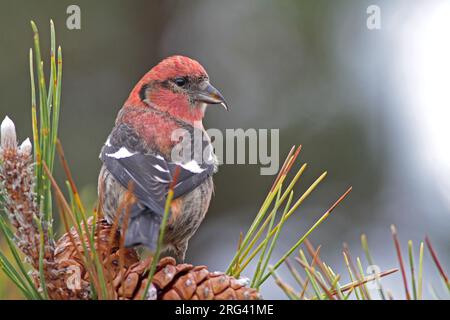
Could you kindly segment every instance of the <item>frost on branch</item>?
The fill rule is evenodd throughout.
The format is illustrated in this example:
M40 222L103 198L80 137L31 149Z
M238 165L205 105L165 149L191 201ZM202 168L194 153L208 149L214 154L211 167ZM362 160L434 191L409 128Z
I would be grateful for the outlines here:
M14 122L9 117L5 117L0 126L1 141L0 150L0 191L3 197L4 202L2 206L7 214L11 225L15 230L14 239L18 247L25 255L27 261L37 270L39 267L40 234L38 226L40 218L40 213L34 189L35 181L32 150L32 145L28 138L18 147ZM44 259L44 271L46 271L46 277L51 278L49 266L53 263L53 245L49 242L46 230L43 229L45 246Z
M0 127L1 139L1 147L4 149L15 149L17 146L17 141L15 129L15 126L12 120L7 116L6 116L2 122Z

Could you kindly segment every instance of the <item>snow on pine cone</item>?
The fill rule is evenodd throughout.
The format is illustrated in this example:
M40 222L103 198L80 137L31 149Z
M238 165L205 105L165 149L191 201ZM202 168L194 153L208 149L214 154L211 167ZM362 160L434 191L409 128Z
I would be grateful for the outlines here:
M206 266L194 266L190 264L177 264L173 258L165 257L160 260L153 278L149 291L146 295L146 299L157 300L227 300L231 299L244 300L255 300L261 298L258 291L247 287L248 279L236 279L220 272L209 272ZM148 271L151 261L151 257L141 261L134 249L125 249L121 260L119 247L120 235L117 231L110 246L110 234L112 227L103 220L96 225L98 226L95 239L97 251L105 270L105 274L108 284L109 299L129 300L142 298L147 285ZM66 234L56 243L55 260L61 275L64 279L59 278L59 291L49 293L52 299L90 299L89 273L86 269L83 262L84 251L83 246L76 231L72 228L71 235ZM65 287L60 287L63 282L67 283ZM76 242L76 248L72 243Z

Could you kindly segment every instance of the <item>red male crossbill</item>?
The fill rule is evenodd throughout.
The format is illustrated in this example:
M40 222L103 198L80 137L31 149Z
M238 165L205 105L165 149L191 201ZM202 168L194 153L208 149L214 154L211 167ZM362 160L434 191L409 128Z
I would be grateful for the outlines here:
M200 225L208 208L213 191L212 176L217 166L215 161L202 161L206 150L210 160L215 158L210 140L203 127L202 122L207 104L220 104L227 108L226 103L221 93L210 84L208 75L205 70L197 61L181 56L173 56L163 60L142 77L133 89L118 115L114 127L101 151L100 157L103 163L99 177L99 194L102 210L108 222L112 224L118 214L120 223L124 225L125 210L120 208L129 191L135 199L128 212L129 217L127 229L125 233L125 246L143 245L153 250L156 245L169 186L173 185L174 197L170 209L170 217L165 235L163 253L172 255L180 262L184 261L188 241ZM192 140L199 132L203 138L200 147L190 148L190 158L184 161L173 159L173 151L180 141L173 138L173 133L178 130L184 130Z

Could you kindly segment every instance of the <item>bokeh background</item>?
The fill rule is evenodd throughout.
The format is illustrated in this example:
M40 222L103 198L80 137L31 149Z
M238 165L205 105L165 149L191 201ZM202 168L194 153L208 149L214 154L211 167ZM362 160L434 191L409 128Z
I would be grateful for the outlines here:
M241 1L118 1L48 1L0 0L0 117L7 115L14 119L21 139L31 135L28 51L33 42L29 22L32 18L40 28L43 48L49 47L49 19L55 20L58 41L63 47L64 67L60 137L84 200L92 207L95 201L97 176L100 165L98 153L111 128L117 112L138 79L157 62L168 55L183 54L197 59L206 67L214 84L228 99L232 111L227 113L217 108L208 109L205 123L208 128L280 128L280 160L294 144L303 144L301 159L310 165L297 189L297 196L324 170L328 170L328 177L292 219L282 237L274 257L279 257L327 208L350 184L354 188L352 194L310 238L314 244L322 244L321 257L340 272L345 273L341 250L343 241L348 243L354 256L364 256L359 244L360 233L366 233L376 261L383 270L397 266L389 228L392 223L397 226L406 254L406 240L413 239L417 251L419 243L427 233L434 243L443 262L450 267L450 188L450 89L450 1L356 1L288 1L251 0ZM190 243L187 260L193 263L208 265L211 270L223 270L233 255L240 231L247 230L274 177L259 175L259 165L223 165L215 177L216 193L206 220ZM381 30L370 30L366 27L367 7L372 4L381 7ZM438 294L445 293L427 251L425 269L425 281L433 285ZM68 30L66 9L72 3L81 7L81 30ZM401 276L397 273L383 280L397 298L402 298ZM0 298L19 297L10 282L0 275ZM265 298L284 298L283 293L270 281L262 288ZM281 275L291 282L286 270L280 269ZM431 297L425 285L425 297Z

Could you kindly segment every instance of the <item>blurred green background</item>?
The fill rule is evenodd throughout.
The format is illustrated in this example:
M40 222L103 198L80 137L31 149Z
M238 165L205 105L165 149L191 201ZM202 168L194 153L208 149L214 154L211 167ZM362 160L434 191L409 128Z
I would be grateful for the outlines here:
M40 29L42 48L49 48L49 20L54 19L58 41L63 47L64 67L60 137L84 199L91 207L95 203L97 174L100 167L99 151L111 129L117 112L135 84L144 73L163 58L173 54L187 55L200 61L206 68L214 85L221 90L231 106L229 113L210 107L204 122L207 128L280 128L280 162L293 144L303 144L300 160L308 162L309 167L297 190L297 196L325 169L329 174L325 181L304 204L287 228L275 255L279 257L334 201L351 184L353 193L311 237L313 244L322 244L321 256L340 272L344 271L341 250L343 241L348 242L355 256L363 254L358 242L362 231L367 234L376 260L384 270L396 266L395 253L390 237L389 224L396 224L406 251L406 239L412 239L417 244L428 233L445 263L450 266L449 242L450 164L449 136L450 104L448 88L450 70L449 59L450 7L448 1L288 1L249 0L243 1L117 1L48 1L0 0L0 117L9 116L15 121L21 139L31 135L28 51L32 44L30 20L34 20ZM191 263L208 265L211 270L223 270L233 255L240 232L247 229L271 184L273 177L259 175L259 165L223 165L215 177L216 192L206 219L190 243L187 259ZM68 30L66 8L75 3L81 8L81 30ZM368 30L366 8L373 3L381 8L381 30ZM18 298L11 283L0 274L0 298ZM401 298L400 273L383 280L397 297ZM269 282L262 290L265 298L284 298L283 293ZM425 281L439 282L433 265L425 264ZM281 275L288 278L286 271L281 269Z

